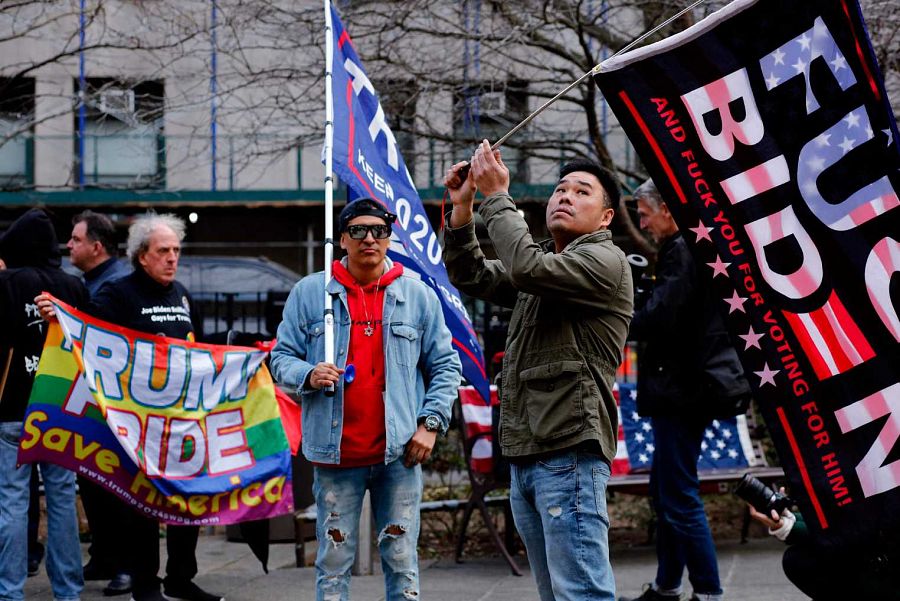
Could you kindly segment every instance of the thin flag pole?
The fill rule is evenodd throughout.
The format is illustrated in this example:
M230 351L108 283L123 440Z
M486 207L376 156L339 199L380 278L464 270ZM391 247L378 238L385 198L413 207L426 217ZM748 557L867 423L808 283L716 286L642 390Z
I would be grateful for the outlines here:
M85 44L86 12L85 0L81 0L79 6L79 46L78 59L79 65L78 88L78 111L77 148L77 166L76 175L78 187L83 189L85 185L85 159L86 99L85 54Z
M210 130L211 152L211 191L217 191L217 114L218 94L217 90L218 86L217 81L217 25L218 15L217 0L211 0L211 18L210 37L211 52L210 69L210 81L209 85L210 93Z
M583 75L537 109L514 127L490 147L493 150L497 150L505 141L530 122L547 108L572 89L581 83L591 75L601 71L602 62ZM610 60L630 50L647 38L668 25L686 13L707 0L696 0L696 1L654 28L646 32L621 49L616 52L606 60Z
M327 286L332 277L332 265L334 248L333 235L333 176L332 157L333 153L334 115L332 80L334 45L330 0L324 0L325 20L325 45L326 51L325 84L326 110L324 151L325 184L325 214L324 273L325 289L323 293L324 303L324 361L334 364L335 351L334 346L334 318L331 295L327 291ZM333 385L326 390L326 394L334 395Z

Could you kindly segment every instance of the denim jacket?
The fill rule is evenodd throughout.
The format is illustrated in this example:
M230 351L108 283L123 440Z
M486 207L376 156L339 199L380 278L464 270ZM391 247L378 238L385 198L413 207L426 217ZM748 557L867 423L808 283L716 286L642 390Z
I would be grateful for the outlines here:
M453 348L437 294L416 277L405 273L385 288L383 315L385 366L385 419L386 443L385 464L402 457L405 446L417 429L419 420L430 415L438 417L445 433L449 423L451 407L460 383L461 363ZM307 376L316 364L324 360L323 271L302 279L295 285L288 298L271 357L272 372L277 381L296 390L302 398L302 452L309 461L326 464L339 464L343 422L344 381L338 383L334 396L326 396L324 390L302 388ZM335 364L343 369L346 365L349 342L350 320L346 289L333 278L327 285L327 292L331 295L335 321Z

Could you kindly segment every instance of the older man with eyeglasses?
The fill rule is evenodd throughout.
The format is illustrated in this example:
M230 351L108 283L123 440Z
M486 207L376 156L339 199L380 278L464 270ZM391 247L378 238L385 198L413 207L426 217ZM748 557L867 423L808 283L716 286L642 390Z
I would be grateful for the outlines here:
M349 599L350 572L358 542L358 523L365 491L370 490L388 600L419 598L417 546L422 485L421 464L430 457L437 435L447 431L451 408L460 380L461 368L435 292L386 256L395 216L375 200L363 198L347 204L339 216L340 244L348 256L333 264L333 280L326 282L322 271L301 279L289 295L270 363L276 380L297 390L302 399L303 454L315 464L314 492L317 506L317 599ZM329 293L334 311L336 362L324 362L323 290ZM325 393L333 385L334 396Z

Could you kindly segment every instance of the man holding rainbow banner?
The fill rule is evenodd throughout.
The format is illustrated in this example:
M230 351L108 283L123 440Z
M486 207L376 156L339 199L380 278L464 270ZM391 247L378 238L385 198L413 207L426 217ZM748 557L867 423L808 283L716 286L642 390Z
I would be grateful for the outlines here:
M225 524L271 517L293 510L290 468L290 448L281 421L271 377L263 362L267 353L257 349L196 343L191 299L186 289L175 280L185 224L174 216L149 213L136 219L129 230L128 253L135 271L102 287L84 313L46 294L35 299L43 318L53 318L35 379L20 445L19 462L47 461L61 465L92 480L135 510L129 523L121 524L135 601L159 601L166 598L206 601L223 599L199 588L192 580L198 574L195 553L200 525ZM158 521L168 524L167 542L168 556L163 598L157 573L159 569Z

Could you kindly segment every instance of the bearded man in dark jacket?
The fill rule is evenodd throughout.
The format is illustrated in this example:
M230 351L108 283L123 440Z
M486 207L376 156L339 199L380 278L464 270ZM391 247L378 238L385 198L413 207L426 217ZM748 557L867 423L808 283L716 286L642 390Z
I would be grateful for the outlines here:
M719 601L723 594L719 577L715 550L699 491L697 461L704 433L713 418L731 416L741 411L749 400L750 388L724 325L722 300L714 297L702 274L697 272L696 265L672 216L652 181L648 180L635 191L641 227L659 244L654 286L643 304L638 301L629 336L644 343L639 353L637 412L652 419L654 447L650 486L658 521L657 546L658 569L655 580L638 599L642 601L677 600L682 592L681 577L686 566L693 589L692 601Z
M84 307L88 294L80 280L63 272L56 234L48 215L41 209L32 209L15 221L0 239L0 257L8 268L0 273L0 599L23 600L27 569L27 516L29 500L30 465L17 466L17 454L22 425L47 330L33 299L43 290L76 307ZM55 600L77 600L83 587L81 557L75 501L75 474L59 466L41 462L40 467L46 492L48 531L48 573Z

